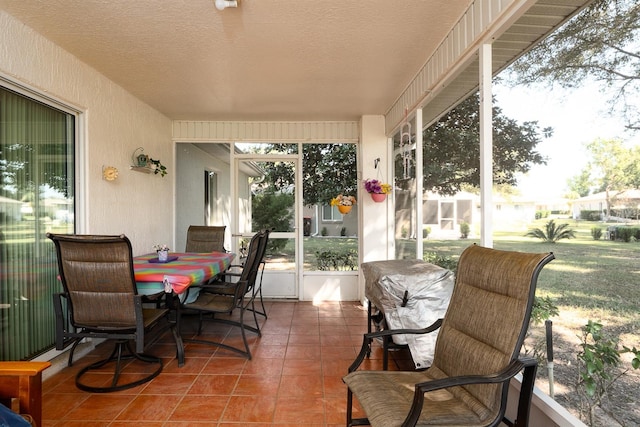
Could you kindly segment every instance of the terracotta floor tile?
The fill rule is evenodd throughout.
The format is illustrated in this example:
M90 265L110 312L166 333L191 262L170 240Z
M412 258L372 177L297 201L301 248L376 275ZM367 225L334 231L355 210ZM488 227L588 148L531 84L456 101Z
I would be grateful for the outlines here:
M249 363L245 364L242 374L258 374L264 376L281 376L283 368L284 360L283 358L270 358L254 357Z
M229 396L207 396L203 395L193 396L187 395L179 402L169 420L172 421L216 421L220 419L225 408L229 400Z
M155 378L142 390L141 394L160 394L183 395L187 392L197 378L197 374L166 373Z
M244 422L248 423L259 422L269 423L272 422L275 409L275 396L254 396L232 396L224 412L222 419L224 421Z
M315 360L293 359L285 359L283 367L283 375L320 375L322 371L321 364L319 361Z
M239 375L199 375L194 382L188 393L190 395L230 395L234 389L238 380Z
M131 402L116 419L121 420L157 421L162 421L167 420L181 397L166 394L164 395L140 395L134 398Z
M201 372L203 374L238 374L242 373L248 361L248 359L236 357L222 357L214 356L208 360L207 364L204 367Z
M295 359L312 360L320 361L321 353L317 345L309 344L304 345L288 345L285 356L285 360L291 359Z
M318 397L314 398L293 396L278 397L276 403L276 407L274 415L274 423L280 423L284 422L293 423L298 422L300 426L308 422L316 422L319 420L324 420L324 403L322 398Z
M68 413L80 405L84 401L91 395L80 392L76 389L76 393L48 393L43 398L42 416L44 420L56 420L61 419Z
M116 419L125 407L129 405L131 401L131 396L112 394L92 394L79 405L66 414L63 418L65 420L93 420L97 421L112 420Z
M244 374L240 376L240 377L233 393L235 395L263 395L267 396L271 395L275 396L278 392L280 385L281 376L246 375Z
M278 396L287 396L314 397L323 396L323 384L322 377L318 375L306 375L296 376L292 375L290 376L282 376Z

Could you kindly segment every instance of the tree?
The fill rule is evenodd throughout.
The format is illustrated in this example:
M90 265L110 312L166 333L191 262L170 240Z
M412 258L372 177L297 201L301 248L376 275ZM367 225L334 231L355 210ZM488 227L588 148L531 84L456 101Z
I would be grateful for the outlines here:
M479 95L475 94L464 101L429 128L424 131L424 188L444 194L454 194L464 188L479 186L480 149L479 144ZM343 143L304 144L302 154L304 204L308 206L315 204L325 204L339 193L351 195L356 195L358 183L356 175L356 145ZM494 184L501 186L517 184L517 174L528 172L533 164L546 164L546 159L535 149L542 135L548 136L552 134L552 129L546 128L541 131L536 122L526 122L522 125L502 114L502 109L493 105L493 132ZM261 164L266 173L265 183L272 184L276 190L285 190L294 184L294 172L290 163L277 162ZM291 152L291 144L267 144L264 152ZM400 158L396 157L396 170L401 170ZM405 188L411 184L407 181L395 184Z
M510 67L512 84L530 84L540 82L545 82L552 86L556 84L566 88L576 88L589 79L600 83L602 89L612 89L610 115L622 114L627 119L627 128L635 130L640 129L640 121L638 115L637 93L640 88L640 52L637 40L640 35L640 4L635 0L596 0L560 28L515 62Z
M598 138L585 146L589 152L590 159L585 169L581 172L580 176L587 175L591 177L590 183L595 187L598 192L605 192L606 204L606 216L609 218L611 207L615 199L615 192L622 191L632 187L635 187L640 179L640 172L637 165L640 160L640 151L637 147L633 148L626 148L621 140L615 139L602 139Z
M308 206L316 204L326 204L339 193L355 195L357 191L357 183L356 145L349 143L331 143L327 144L304 144L302 154L302 173L304 205ZM285 190L294 184L295 173L290 163L280 162L260 164L266 172L265 183L272 184L276 190ZM267 144L265 153L278 152L283 152L292 146L285 144Z
M424 189L434 191L444 195L453 195L467 185L478 187L480 180L479 96L476 92L424 131ZM541 133L537 122L526 122L522 125L502 114L502 110L494 103L493 110L493 176L495 185L517 185L517 173L527 173L533 164L546 164L546 158L534 149L539 142ZM553 130L546 128L542 132L551 134ZM399 167L399 158L395 163Z
M591 179L589 170L585 169L579 174L573 177L569 178L567 182L569 189L573 192L577 193L579 197L584 197L590 194Z

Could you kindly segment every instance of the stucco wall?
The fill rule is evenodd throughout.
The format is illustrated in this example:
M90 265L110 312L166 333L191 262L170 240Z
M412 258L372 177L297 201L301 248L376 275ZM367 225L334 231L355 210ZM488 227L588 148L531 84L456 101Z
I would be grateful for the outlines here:
M4 12L0 11L0 73L12 82L29 87L81 111L81 150L83 155L78 162L79 173L77 199L83 208L76 216L79 232L101 234L126 234L132 241L135 254L149 252L154 243L173 244L173 192L174 152L171 140L171 121L93 69ZM161 160L170 173L162 179L159 175L145 174L129 170L133 150L144 146L144 153ZM119 179L110 183L102 179L102 165L115 166L119 171Z

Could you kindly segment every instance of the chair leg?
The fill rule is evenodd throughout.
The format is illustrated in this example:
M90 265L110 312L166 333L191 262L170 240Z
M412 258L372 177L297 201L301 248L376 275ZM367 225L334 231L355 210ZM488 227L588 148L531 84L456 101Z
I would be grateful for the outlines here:
M146 383L159 375L163 368L163 363L161 359L157 357L141 353L137 353L132 349L130 340L117 340L113 350L107 358L94 363L85 367L78 372L75 380L77 388L84 391L96 393L104 393L125 390ZM133 358L148 363L153 363L159 365L154 371L142 378L128 383L118 384L122 368L121 361ZM98 369L110 362L115 362L114 374L110 386L102 387L92 386L82 382L81 378L87 371Z

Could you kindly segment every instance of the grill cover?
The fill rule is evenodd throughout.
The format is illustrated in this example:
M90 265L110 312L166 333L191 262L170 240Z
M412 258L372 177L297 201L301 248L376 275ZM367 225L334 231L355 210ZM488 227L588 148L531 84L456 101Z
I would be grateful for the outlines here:
M445 315L454 288L454 274L449 270L418 259L411 260L391 260L362 263L365 280L365 296L374 306L384 314L388 329L417 329L426 327ZM416 368L426 368L432 364L437 332L419 335L407 334L392 336L395 344L408 345Z

